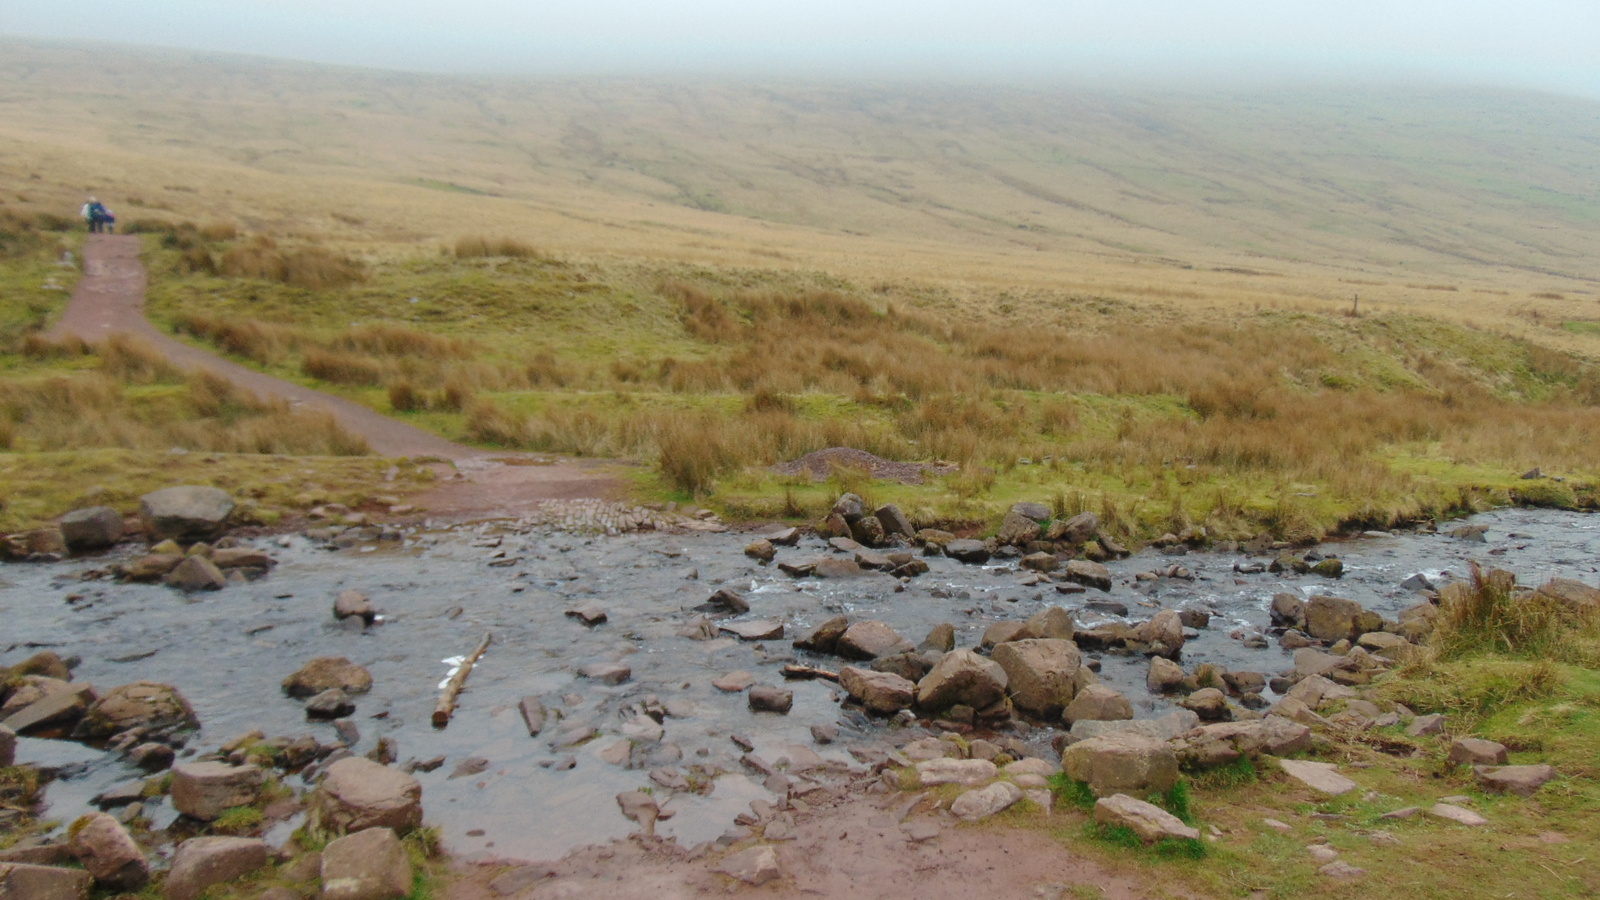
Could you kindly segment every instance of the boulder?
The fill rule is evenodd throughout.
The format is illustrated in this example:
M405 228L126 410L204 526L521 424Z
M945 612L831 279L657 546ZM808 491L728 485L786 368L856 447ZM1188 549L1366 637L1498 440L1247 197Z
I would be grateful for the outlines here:
M1107 721L1132 719L1133 713L1130 701L1121 693L1105 685L1093 684L1078 691L1070 703L1063 710L1062 719L1069 725L1082 720Z
M1407 727L1405 732L1408 736L1417 737L1429 736L1443 732L1446 719L1444 715L1435 713L1418 716Z
M71 511L60 520L60 530L66 547L74 552L102 549L114 545L122 538L124 532L123 517L111 507L98 506Z
M775 849L770 845L756 845L729 855L715 867L715 871L752 885L759 885L779 879L782 875Z
M1491 791L1512 793L1522 797L1530 797L1545 784L1557 777L1557 772L1551 765L1492 766L1478 766L1474 768L1474 774L1479 784L1486 789Z
M307 719L317 721L329 721L348 717L356 711L356 705L345 692L337 688L332 688L308 699L305 705L305 712Z
M1302 679L1287 692L1286 697L1300 702L1312 710L1318 709L1325 704L1343 700L1355 699L1358 695L1351 688L1341 685L1319 675L1311 675Z
M20 900L88 900L92 879L87 871L51 866L0 862L0 898Z
M1042 529L1037 521L1019 513L1014 509L1005 515L995 538L999 544L1021 547L1039 539L1042 533Z
M930 651L943 654L954 649L955 635L954 625L947 623L941 623L930 630L929 634L917 648L919 652Z
M875 510L875 516L881 524L884 534L888 536L900 536L910 539L916 532L911 522L895 504L886 504Z
M1170 660L1160 656L1151 658L1146 680L1147 689L1156 693L1169 693L1181 691L1185 685L1185 674L1181 666Z
M925 710L940 711L958 703L975 709L984 709L1005 699L1008 680L1004 669L993 661L968 650L956 650L944 655L928 674L918 683L917 705Z
M163 582L169 586L185 592L212 591L219 590L227 584L227 578L210 559L198 554L185 557L162 578Z
M992 761L980 759L954 759L941 757L918 762L915 767L921 785L926 787L944 784L979 785L996 778L998 774L998 768Z
M18 734L25 734L33 730L69 725L78 721L95 698L92 686L86 682L63 683L58 680L34 676L24 676L24 687L17 689L6 702L6 718L0 724ZM27 701L19 705L19 698Z
M269 849L263 840L234 837L194 837L179 845L163 889L163 900L198 900L208 887L235 880L269 864Z
M1014 621L1003 621L994 623L986 628L980 640L980 645L984 648L992 648L1000 644L1023 637L1026 630L1026 623Z
M773 712L787 714L793 706L793 690L769 685L756 685L747 692L747 705L753 711Z
M865 502L859 495L852 493L845 493L838 498L830 511L830 515L838 515L848 523L853 523L865 516Z
M784 622L771 620L751 620L749 621L724 623L719 626L719 631L727 632L745 641L754 641L777 640L782 638L785 632Z
M1448 755L1449 765L1493 766L1506 764L1508 760L1508 749L1502 744L1488 740L1472 738L1460 738L1453 742Z
M1075 633L1075 624L1073 614L1068 610L1058 606L1053 606L1036 613L1027 620L1013 639L1048 639L1073 640Z
M1185 825L1177 817L1150 803L1119 793L1108 797L1102 797L1095 803L1094 818L1098 824L1129 828L1146 843L1153 843L1162 839L1199 840L1199 832L1195 829Z
M859 543L867 547L874 547L881 546L885 539L884 527L876 517L864 516L849 523L851 537Z
M1182 707L1196 713L1203 722L1224 722L1233 718L1225 693L1215 688L1203 688L1192 693L1180 703Z
M1069 640L1051 639L1025 639L1003 643L995 646L992 659L1006 672L1008 693L1016 707L1035 715L1047 718L1058 716L1076 694L1082 659L1076 645Z
M333 613L336 620L351 618L359 618L365 625L371 625L375 620L377 612L369 597L359 590L344 590L336 596L333 607Z
M847 658L866 660L915 650L915 645L899 634L885 622L874 620L863 620L850 625L839 637L835 649L836 654Z
M421 785L414 777L361 757L349 757L330 764L325 778L312 795L310 803L310 820L314 826L331 832L346 833L372 828L390 828L402 833L420 825L422 817Z
M125 827L113 817L104 813L92 813L78 820L70 831L70 850L100 886L115 891L136 891L149 880L150 869L142 851Z
M1112 579L1109 569L1099 563L1081 559L1074 559L1067 562L1062 576L1068 581L1108 592L1112 589Z
M1573 613L1580 616L1587 616L1600 609L1600 590L1576 580L1557 578L1537 589L1536 594L1556 600Z
M1023 791L1018 785L1009 782L999 781L990 785L963 793L950 805L950 812L958 818L968 822L976 822L1005 810L1023 798Z
M1068 740L1074 743L1098 737L1117 734L1133 734L1164 742L1189 732L1200 725L1198 718L1192 711L1178 709L1154 719L1110 721L1080 720L1074 722L1068 734Z
M831 654L835 652L838 640L850 625L847 616L840 615L830 618L819 625L807 636L792 642L796 648L813 652Z
M1269 614L1272 625L1288 628L1303 628L1305 621L1305 602L1295 594L1283 592L1274 595L1272 599Z
M1099 528L1099 521L1097 515L1091 512L1084 512L1066 519L1052 522L1045 534L1045 539L1061 544L1065 544L1075 549L1094 538Z
M1228 763L1242 756L1256 758L1263 754L1278 756L1309 750L1311 743L1310 727L1276 715L1259 720L1211 724L1193 730L1176 741L1173 749L1185 763L1203 768Z
M1060 567L1060 561L1053 553L1043 552L1036 552L1025 555L1020 561L1022 568L1042 573L1048 573Z
M122 570L122 575L126 580L143 583L158 581L168 574L186 558L180 554L155 553L141 557L125 565Z
M321 854L321 900L399 900L410 895L413 887L411 866L405 850L395 832L388 827L373 827L338 838L328 843Z
M770 540L761 539L752 542L745 547L743 552L747 556L762 562L770 562L776 557L776 550L774 545Z
M1325 595L1319 595L1312 598L1305 606L1306 631L1311 637L1325 641L1355 640L1368 631L1380 631L1382 627L1381 617L1365 609L1357 601Z
M276 561L263 551L253 548L241 547L217 548L211 555L211 560L220 569L226 570L235 569L265 569L276 565Z
M370 690L372 685L371 675L366 669L344 657L321 657L312 660L282 682L282 689L291 697L302 698L311 697L333 688L337 688L349 694L362 694Z
M254 804L266 780L263 771L253 766L234 766L219 762L196 762L173 767L170 797L173 807L185 815L204 821L213 821L229 808Z
M233 499L226 492L214 487L200 486L180 486L158 490L142 496L140 504L140 516L147 536L156 539L171 539L183 542L213 539L221 534L235 506Z
M947 542L943 545L945 555L960 562L970 564L983 564L989 560L991 554L985 542L968 539L955 539Z
M74 732L75 738L94 740L109 738L137 728L149 733L198 728L199 723L189 703L173 686L156 682L142 681L113 688L89 706Z
M1149 620L1134 627L1128 639L1139 651L1159 656L1174 657L1180 653L1185 641L1181 619L1178 612L1174 610L1164 610Z
M1087 783L1097 796L1106 797L1119 793L1132 792L1142 794L1165 792L1176 783L1179 771L1177 756L1166 742L1131 732L1102 735L1070 745L1062 754L1062 769L1072 779Z
M872 712L891 714L911 707L916 699L916 684L895 674L867 670L847 665L839 671L839 683L850 696Z
M631 679L631 667L624 664L611 662L598 662L580 666L577 670L577 676L610 685L619 685Z

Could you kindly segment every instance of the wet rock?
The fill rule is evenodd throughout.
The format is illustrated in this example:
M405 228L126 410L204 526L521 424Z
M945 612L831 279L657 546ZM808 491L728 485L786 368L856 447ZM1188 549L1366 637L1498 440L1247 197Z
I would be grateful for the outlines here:
M545 727L547 715L546 709L537 697L523 697L518 706L519 710L531 737L536 737Z
M124 532L123 517L111 507L98 506L71 511L60 520L60 531L66 548L74 552L90 551L109 547L121 540Z
M1220 690L1213 688L1203 688L1192 693L1180 703L1182 707L1194 712L1205 722L1225 722L1233 717L1229 708L1226 695Z
M1071 641L1075 634L1075 623L1072 613L1067 609L1057 606L1051 606L1035 614L1025 621L1022 628L1013 639L1055 639Z
M761 620L751 620L751 621L724 623L719 626L719 630L734 635L744 641L755 641L778 640L784 636L785 626L781 621Z
M748 884L759 885L776 880L783 875L774 848L768 845L757 845L727 856L714 870Z
M850 625L839 637L835 649L836 654L847 658L864 660L913 651L915 646L886 623L878 620L864 620Z
M944 784L979 785L992 780L998 776L998 767L991 761L979 759L955 759L941 757L918 762L915 766L921 786L928 787Z
M1488 766L1505 765L1508 760L1508 749L1502 744L1488 740L1472 738L1460 738L1453 742L1447 759L1450 765Z
M839 639L849 626L848 618L842 615L833 617L823 622L805 637L794 641L793 645L798 649L819 653L830 654L834 653Z
M332 688L306 700L305 711L307 719L317 721L328 721L348 717L356 711L356 705L345 692L337 688Z
M856 565L863 569L878 570L886 571L894 568L895 564L891 560L889 555L873 550L864 549L855 553L854 560Z
M727 615L740 615L750 611L750 606L747 600L738 592L728 589L721 589L710 596L700 609Z
M221 570L242 569L266 569L276 565L276 561L264 552L256 549L239 547L241 548L218 548L210 556L213 563Z
M1042 530L1038 522L1018 512L1014 508L1003 517L995 539L1001 544L1013 546L1024 546L1039 539L1042 534Z
M283 689L290 697L307 698L336 687L348 694L362 694L371 690L372 680L370 673L363 667L344 657L320 657L310 661L281 684Z
M92 813L76 821L71 830L70 846L73 854L101 887L116 891L136 891L149 880L150 870L142 851L128 831L113 817L104 813Z
M92 882L91 876L85 871L51 866L16 863L0 863L0 897L19 900L87 900Z
M891 714L911 707L916 699L917 684L895 674L866 670L851 666L841 667L839 682L846 692L870 711L885 714Z
M934 661L938 658L938 654L907 652L879 658L870 663L869 668L874 671L894 674L915 684L931 670Z
M775 545L796 547L802 535L800 529L792 527L779 527L762 535L763 539Z
M1185 685L1185 673L1180 665L1163 657L1157 656L1151 658L1146 679L1147 688L1154 693L1171 693L1181 691Z
M130 581L146 583L160 580L180 564L186 558L181 554L161 554L157 553L142 557L126 565L122 571L123 577Z
M793 706L793 692L788 689L767 685L759 685L751 688L747 696L749 708L753 711L773 712L787 714Z
M837 726L826 724L811 725L809 730L814 742L820 745L826 745L831 744L839 738L839 730Z
M964 821L975 822L989 817L1007 809L1023 798L1023 790L1016 785L1002 780L984 787L965 792L952 802L950 808L951 813Z
M20 688L8 700L6 717L0 724L18 734L26 734L34 730L73 724L78 721L95 698L92 686L86 682L62 683L55 679L47 679L36 676L25 676L28 687L38 689L38 694L24 704L17 704L19 696L30 697Z
M754 541L747 545L743 551L745 555L761 562L770 562L776 557L776 550L773 542L763 539Z
M564 615L577 620L587 627L593 628L608 621L608 612L602 605L595 601L588 601L565 610Z
M709 619L703 616L698 616L687 624L676 631L678 636L697 641L706 641L715 639L719 633L717 626Z
M1006 642L1018 639L1025 633L1026 623L1013 621L1004 621L995 623L986 628L980 642L981 646L985 648L992 648Z
M1199 840L1199 831L1186 825L1175 816L1152 804L1120 793L1098 799L1094 809L1094 819L1099 824L1124 827L1131 830L1147 843L1153 843L1164 839Z
M1475 812L1456 805L1440 802L1431 807L1426 811L1431 816L1462 825L1472 827L1479 827L1489 824L1489 820Z
M1336 558L1328 558L1320 561L1311 566L1311 574L1333 579L1343 578L1344 568L1342 561Z
M1087 783L1097 796L1105 797L1128 792L1144 794L1165 792L1175 784L1178 777L1178 760L1173 750L1163 741L1132 732L1123 732L1102 735L1072 744L1062 754L1062 769L1071 779Z
M1475 778L1482 787L1491 791L1512 793L1522 797L1531 797L1545 784L1557 777L1557 772L1551 765L1535 765L1499 766L1475 766L1474 771Z
M1066 519L1052 522L1045 534L1045 539L1070 546L1075 549L1094 538L1099 528L1099 519L1093 512L1083 512Z
M655 823L659 817L660 809L653 796L642 791L628 791L617 794L615 799L624 817L638 823L645 834L653 834Z
M963 563L980 565L987 562L991 554L985 542L968 539L953 539L943 545L945 555Z
M1112 580L1109 570L1102 564L1086 560L1076 559L1068 561L1062 577L1071 582L1108 592L1112 589Z
M1275 558L1268 566L1268 572L1275 574L1284 573L1305 574L1310 571L1310 564L1304 559L1291 553L1285 552Z
M1157 614L1151 619L1134 627L1128 640L1138 651L1161 656L1173 657L1180 653L1185 641L1181 619L1175 610L1165 610Z
M1132 719L1133 713L1131 703L1123 694L1105 685L1091 684L1078 691L1072 700L1063 710L1062 719L1069 725L1081 720L1107 721Z
M738 693L747 690L757 682L757 676L753 673L746 670L740 670L725 674L712 681L712 686L721 691L729 693Z
M813 562L798 563L794 562L782 562L778 564L779 570L792 577L800 578L809 577L814 573L817 563Z
M1017 707L1037 716L1048 718L1057 717L1076 694L1082 659L1076 645L1069 640L1049 639L1027 639L1001 643L994 648L992 659L1006 672L1008 695Z
M376 610L368 596L358 590L348 590L338 593L333 606L333 612L335 619L360 618L365 625L371 625L376 617Z
M1489 527L1481 525L1470 525L1459 527L1449 531L1448 536L1470 542L1487 543L1486 533Z
M1359 603L1351 600L1318 594L1305 605L1306 632L1312 637L1323 641L1356 640L1360 635L1370 631L1380 631L1382 626L1381 617L1364 609Z
M80 739L96 740L110 738L137 728L148 734L198 728L199 723L188 701L171 685L147 681L141 681L113 688L89 706L74 732L74 736Z
M337 833L352 832L370 828L390 828L402 833L420 825L422 817L421 786L416 779L406 774L360 757L340 759L328 767L326 777L313 793L309 805L309 820L315 827Z
M1283 771L1295 780L1317 792L1332 796L1338 796L1356 789L1358 785L1353 781L1337 772L1337 764L1301 760L1281 759L1277 763Z
M578 676L614 686L625 682L631 678L631 668L625 664L606 662L600 662L582 666L577 670Z
M900 536L911 538L916 532L911 522L895 504L885 504L877 509L874 514L880 523L884 534L889 537Z
M836 537L828 540L828 546L832 549L838 552L848 554L853 554L865 548L862 544L848 537Z
M967 650L956 650L946 654L918 684L918 707L936 712L958 704L982 710L1006 698L1007 677L1005 671L996 663Z
M235 506L233 499L224 491L213 487L201 486L180 486L155 491L143 496L140 502L140 516L147 536L158 539L171 539L186 542L213 539L221 534Z
M322 851L321 872L322 900L399 900L410 895L413 887L411 866L405 850L395 832L387 827L373 827L332 840Z
M1084 609L1111 615L1124 617L1128 615L1128 608L1126 604L1108 600L1090 600L1084 604Z
M211 591L219 590L226 585L227 580L219 568L209 559L203 556L196 555L185 557L162 578L163 582L170 587L186 592Z
M954 626L948 623L941 623L930 630L929 634L917 648L918 652L928 652L947 653L954 649L955 643L955 635Z
M183 814L202 821L213 821L229 808L248 805L255 802L265 782L265 773L253 766L234 766L218 762L198 762L175 766L172 770L172 779L169 796L173 807Z
M865 516L849 523L851 537L858 542L867 547L876 547L884 544L885 536L883 524L875 517Z

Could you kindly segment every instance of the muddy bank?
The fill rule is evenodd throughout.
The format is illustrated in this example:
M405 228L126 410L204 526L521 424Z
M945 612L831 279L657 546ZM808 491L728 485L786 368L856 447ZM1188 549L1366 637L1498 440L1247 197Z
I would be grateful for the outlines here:
M1343 560L1345 577L1235 572L1253 559L1237 554L1147 552L1109 563L1112 591L1061 594L1006 560L979 567L928 556L929 573L904 581L880 574L843 579L790 578L775 564L827 555L825 543L809 537L765 566L742 554L749 535L648 533L614 537L577 537L511 521L403 533L403 540L337 546L297 534L261 543L279 562L266 578L190 596L163 587L80 579L117 557L0 568L0 606L7 624L1 663L14 664L41 647L81 659L73 675L103 689L143 679L174 684L188 697L203 727L188 746L204 752L247 730L339 740L334 725L307 722L303 702L283 695L281 681L314 656L346 656L372 672L373 690L355 698L356 753L391 740L399 761L445 759L436 770L419 773L427 815L458 858L539 860L626 835L637 827L618 813L616 794L649 786L672 815L656 828L686 847L723 835L755 801L773 803L767 774L745 762L746 750L790 775L836 781L867 770L856 751L907 740L897 726L840 707L840 688L826 681L782 682L781 666L794 661L838 668L840 660L794 651L789 642L833 614L882 620L915 643L941 622L954 625L957 647L975 647L988 626L1058 605L1077 610L1081 624L1124 618L1084 607L1090 600L1122 602L1135 622L1163 609L1207 609L1214 617L1185 643L1182 662L1274 674L1293 665L1276 643L1252 650L1239 638L1266 629L1273 594L1333 592L1392 618L1418 596L1402 583L1419 571L1438 582L1476 558L1516 572L1527 582L1563 577L1592 581L1600 547L1600 517L1520 509L1479 516L1486 543L1423 533L1372 536L1318 548ZM70 822L101 791L142 776L118 758L74 743L24 738L17 761L67 767L46 792L49 817ZM718 588L736 588L750 602L750 614L720 621L776 620L786 627L782 641L692 640L679 634ZM1174 701L1145 690L1146 658L1103 654L1099 678L1132 698L1138 717L1161 715ZM494 636L446 730L429 722L450 658L470 653L487 632ZM750 712L745 693L719 690L712 681L739 670L794 691L789 713ZM381 616L371 627L332 618L333 598L347 588L370 595ZM1002 734L1048 756L1057 729L1020 722ZM536 697L551 716L540 736L531 738L517 704ZM618 684L576 674L585 665L624 664L631 674ZM581 603L603 608L607 621L590 628L566 612ZM633 711L654 701L664 713L659 738ZM838 726L834 744L815 743L812 725ZM1175 565L1195 579L1135 577ZM156 828L175 815L158 801L146 811ZM661 769L678 773L690 787L650 780Z

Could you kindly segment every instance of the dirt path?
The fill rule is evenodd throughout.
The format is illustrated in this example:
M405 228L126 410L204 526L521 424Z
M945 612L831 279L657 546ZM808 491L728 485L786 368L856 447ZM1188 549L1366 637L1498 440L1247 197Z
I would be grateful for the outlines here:
M452 461L457 472L439 488L417 498L418 503L436 513L451 516L513 514L530 503L545 499L608 498L621 494L621 482L598 464L564 460L538 465L507 465L498 460L507 457L456 443L404 423L356 403L258 372L181 342L160 331L144 316L146 273L140 261L140 240L132 235L90 235L84 249L84 273L63 316L49 334L53 340L75 336L93 344L123 332L154 346L181 368L210 371L265 398L283 399L293 407L326 410L347 430L364 437L375 453L391 457L433 456Z

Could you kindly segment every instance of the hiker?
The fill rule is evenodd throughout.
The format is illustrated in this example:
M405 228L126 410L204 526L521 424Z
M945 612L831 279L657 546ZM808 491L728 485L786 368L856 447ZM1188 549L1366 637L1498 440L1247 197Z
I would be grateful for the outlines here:
M96 198L91 195L81 212L90 233L114 232L115 216Z

